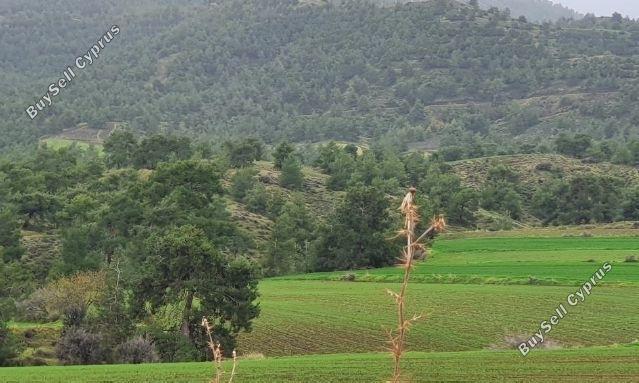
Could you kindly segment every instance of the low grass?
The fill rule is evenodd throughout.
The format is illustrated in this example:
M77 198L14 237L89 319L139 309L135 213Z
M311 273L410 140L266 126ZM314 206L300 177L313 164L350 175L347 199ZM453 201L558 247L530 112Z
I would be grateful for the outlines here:
M95 148L99 154L103 154L103 149L102 145L96 144L91 144L83 141L66 139L62 138L49 138L41 140L41 142L46 144L49 148L58 149L71 146L76 144L79 148L86 149Z
M628 346L624 347L545 351L534 352L524 358L514 352L493 352L489 351L446 353L408 353L405 361L405 369L412 382L465 382L469 381L532 382L636 382L639 378L639 368L638 347ZM332 355L278 358L259 360L241 360L234 382L240 383L341 382L381 382L386 380L391 367L391 360L387 354L358 354L354 355ZM210 380L212 365L208 363L182 363L176 364L97 366L9 368L0 369L0 381L8 383L44 382L48 383L95 382L125 383L132 382L206 382Z
M15 330L27 330L50 329L61 330L63 325L61 321L46 323L19 322L11 321L7 323L8 329Z
M410 281L416 283L446 283L562 285L575 286L587 280L606 262L610 262L614 269L603 280L601 284L639 286L639 264L625 262L626 257L639 254L639 237L559 237L549 238L541 237L523 238L511 237L509 238L475 238L440 240L436 242L428 260L417 263ZM346 274L355 274L355 281L372 282L399 282L402 277L402 269L394 267L350 272L319 273L282 277L278 279L331 280L336 281L344 278Z
M412 328L408 338L409 351L457 351L486 349L492 346L506 346L504 338L509 335L522 335L528 337L538 330L541 321L549 319L558 305L564 303L569 313L546 337L564 346L598 346L633 342L639 335L639 318L636 311L639 306L639 287L596 287L586 301L570 308L566 301L568 295L575 292L578 288L567 286L513 286L446 284L411 284L407 313L424 313L425 317ZM398 283L361 283L324 281L266 280L260 284L262 313L254 323L253 332L240 335L239 352L258 352L270 356L312 354L355 353L384 351L387 340L385 329L392 328L396 320L392 302L385 289L398 289Z

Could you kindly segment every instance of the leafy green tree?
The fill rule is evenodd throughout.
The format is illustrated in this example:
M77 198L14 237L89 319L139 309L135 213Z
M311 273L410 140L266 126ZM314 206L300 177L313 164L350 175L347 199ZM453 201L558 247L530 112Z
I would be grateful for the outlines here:
M537 190L533 196L531 204L531 208L534 215L542 220L545 225L547 225L554 222L560 214L561 204L561 196L566 193L565 190L568 186L567 184L561 181L554 181L554 182L543 187Z
M96 247L99 235L89 224L80 226L68 228L62 232L62 245L61 256L57 265L52 274L71 275L81 271L98 270L104 260Z
M190 158L193 152L190 138L158 134L143 138L139 143L134 155L133 162L135 166L139 168L154 169L162 162L166 162L172 160L185 160Z
M21 244L21 234L20 225L15 214L7 209L3 210L0 210L0 255L2 256L1 261L7 262L19 260L25 251Z
M231 165L232 166L237 168L251 165L256 161L262 159L264 152L264 145L258 140L253 138L243 139L244 140L226 142L224 145L225 152Z
M463 188L454 193L449 205L446 210L446 216L449 222L455 224L460 225L465 227L469 227L475 224L475 217L474 213L478 210L480 199L479 193L470 188Z
M310 213L307 209L302 198L298 196L294 198L283 206L281 213L276 220L273 231L264 265L268 274L273 275L281 275L290 273L311 271L312 267L312 263L310 257L310 245L314 239L316 227L315 221Z
M347 154L342 152L338 152L333 162L329 166L329 172L330 176L327 182L327 187L332 190L344 190L349 183L353 174L356 164L355 160Z
M380 191L370 187L357 186L348 189L344 200L320 230L314 249L316 261L316 269L320 271L341 270L387 266L392 264L396 258L398 249L388 241L393 225L389 213L389 203L384 194Z
M624 193L622 206L624 219L629 220L639 220L639 187L635 187L633 188L627 189Z
M230 193L232 197L239 201L244 201L245 198L248 192L254 188L256 184L256 180L257 170L251 167L245 167L237 170L231 179L231 184Z
M558 153L577 158L583 158L592 144L592 139L590 136L583 134L578 134L573 137L571 137L564 133L562 133L555 141L556 149Z
M290 157L284 161L280 177L280 183L283 187L294 190L298 190L302 189L304 181L304 177L302 171L302 169L298 161L294 157Z
M486 183L481 191L481 206L486 209L499 212L505 214L514 219L520 219L523 209L521 197L516 190L513 184L501 181L501 182Z
M23 194L19 194L15 196L15 204L17 208L17 212L24 216L23 228L38 227L46 224L49 219L54 217L54 216L60 207L60 202L56 195L50 193L38 191L29 190Z
M133 133L127 130L116 130L104 142L103 146L106 156L106 162L108 166L118 168L127 167L133 165L134 157L138 149L138 140L133 134Z
M203 231L190 225L170 229L165 232L154 233L145 241L143 257L139 268L140 274L134 285L136 313L142 316L148 308L152 312L168 304L182 303L180 332L189 339L194 340L193 325L198 323L203 315L219 327L225 329L233 336L244 330L251 330L251 321L259 315L259 308L255 302L258 296L256 272L253 266L241 258L229 259L222 255L207 238Z
M274 165L276 169L281 169L285 161L295 153L295 147L287 141L282 141L276 148L273 154L274 160Z
M325 145L321 146L319 150L319 155L315 165L319 166L325 173L331 174L336 168L334 165L337 161L339 157L343 154L343 150L334 142L332 141ZM352 161L352 155L351 158Z
M0 262L0 366L6 365L11 359L17 355L18 346L16 341L12 334L7 327L7 322L14 313L15 308L14 303L10 296L10 290L11 286L7 269L4 262Z

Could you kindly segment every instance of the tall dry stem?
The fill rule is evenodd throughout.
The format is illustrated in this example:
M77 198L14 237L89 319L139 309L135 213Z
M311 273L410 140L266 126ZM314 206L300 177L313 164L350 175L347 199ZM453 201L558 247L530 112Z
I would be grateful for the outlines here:
M213 340L212 332L213 328L205 317L202 320L202 325L205 329L209 339L207 343L213 357L212 362L214 366L214 376L210 383L222 383L222 379L225 373L222 363L223 361L223 351L220 343ZM232 383L233 380L236 373L237 361L237 354L235 349L232 354L233 360L233 364L228 383Z
M420 219L417 206L414 204L414 200L416 192L416 188L410 188L403 200L401 205L400 210L404 216L404 228L398 233L406 238L406 245L403 250L400 260L400 266L404 269L404 273L401 287L399 293L388 290L388 292L395 300L397 307L397 314L398 324L396 329L389 331L391 350L394 362L393 377L391 381L394 383L400 383L402 378L401 365L401 359L405 351L405 347L406 335L411 325L422 317L421 315L415 315L408 319L405 312L406 294L416 250L424 250L424 246L420 242L422 239L430 237L439 232L443 231L446 225L443 215L433 218L431 225L419 238L415 239L415 229Z

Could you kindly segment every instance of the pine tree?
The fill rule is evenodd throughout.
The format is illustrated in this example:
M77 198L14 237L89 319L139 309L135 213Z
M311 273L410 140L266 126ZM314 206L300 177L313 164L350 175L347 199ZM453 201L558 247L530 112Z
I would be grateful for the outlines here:
M290 157L285 160L282 166L282 170L280 178L280 182L283 187L294 190L298 190L302 188L304 182L304 178L301 167L298 161L294 157Z

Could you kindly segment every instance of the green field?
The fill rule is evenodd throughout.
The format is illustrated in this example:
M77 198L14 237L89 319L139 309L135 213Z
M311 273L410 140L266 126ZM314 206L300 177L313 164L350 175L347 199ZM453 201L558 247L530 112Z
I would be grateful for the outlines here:
M41 142L46 144L49 148L56 149L64 148L69 146L76 145L80 148L85 150L87 149L94 148L97 152L101 154L103 153L103 149L102 145L96 144L90 144L86 142L78 140L73 140L61 138L48 138L41 141Z
M391 328L395 319L391 298L386 294L386 288L397 289L398 285L389 283L360 283L317 281L264 281L261 286L261 300L262 314L255 324L253 333L241 335L240 348L242 352L260 352L268 356L383 351L386 346L385 328ZM449 351L478 350L493 346L505 346L504 338L509 335L531 336L538 328L541 321L549 318L558 304L566 302L566 297L577 289L565 286L505 286L449 284L412 284L409 291L409 312L425 313L425 319L415 325L409 336L410 348L415 351ZM590 345L609 345L615 343L629 343L639 338L639 289L634 287L598 287L584 303L569 309L568 316L547 336L565 346Z
M639 346L624 346L624 347L547 351L536 352L524 358L512 352L493 352L489 351L448 353L411 353L406 357L405 369L411 382L465 382L469 381L536 382L639 382ZM240 361L235 383L260 383L309 382L319 383L344 382L384 382L391 368L389 357L384 354L338 355L295 357ZM212 369L211 363L182 363L180 364L54 367L0 368L0 381L7 383L41 382L45 383L98 382L126 383L131 382L206 382L210 380Z
M639 237L565 237L553 238L533 237L531 238L473 238L437 241L427 261L417 263L411 278L411 282L507 284L579 285L588 279L606 262L610 262L614 268L601 283L611 285L639 285L639 263L625 263L626 256L639 256ZM392 267L388 268L355 272L356 281L389 282L401 281L402 269ZM284 277L278 279L339 280L349 273L340 272L336 273L321 273Z
M439 239L428 260L417 263L412 283L409 288L408 312L424 314L424 318L411 329L408 340L410 355L407 366L414 382L441 381L569 382L639 382L639 263L625 262L625 257L639 254L639 237L532 237ZM386 330L395 325L394 305L386 289L397 289L401 269L391 268L355 272L355 282L341 280L346 273L323 273L267 279L260 282L262 316L255 321L253 331L239 336L239 355L266 355L266 359L242 360L236 382L382 382L391 368L386 353ZM211 371L210 364L191 363L135 366L45 367L0 369L0 382L169 382L205 382ZM535 349L523 359L506 337L529 338L562 302L569 312L545 339L551 339L557 350ZM596 287L586 301L573 307L566 304L566 297L577 290L606 261L614 267L605 277L605 284ZM14 331L24 331L30 324L12 323ZM43 330L55 331L57 325L45 326Z

